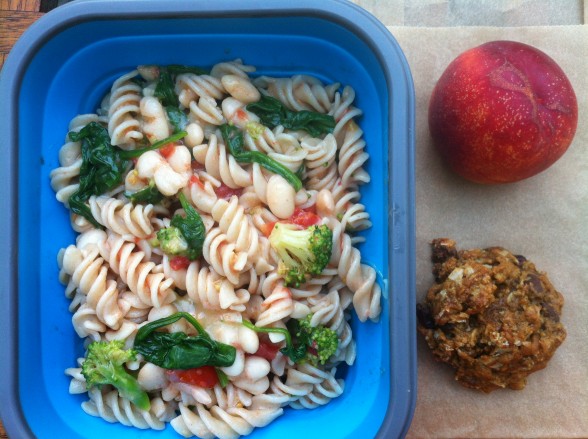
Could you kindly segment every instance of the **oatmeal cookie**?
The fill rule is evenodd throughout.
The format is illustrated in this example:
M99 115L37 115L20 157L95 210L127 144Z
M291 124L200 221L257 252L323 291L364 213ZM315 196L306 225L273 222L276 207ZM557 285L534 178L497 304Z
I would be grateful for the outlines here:
M545 273L538 271L532 262L521 256L499 247L458 251L455 242L449 239L437 239L432 242L435 283L428 291L425 301L417 306L418 330L425 338L436 359L450 365L456 369L455 379L466 387L488 392L501 388L521 389L525 387L528 375L545 367L555 351L565 339L566 332L560 320L563 303L563 297L554 287Z

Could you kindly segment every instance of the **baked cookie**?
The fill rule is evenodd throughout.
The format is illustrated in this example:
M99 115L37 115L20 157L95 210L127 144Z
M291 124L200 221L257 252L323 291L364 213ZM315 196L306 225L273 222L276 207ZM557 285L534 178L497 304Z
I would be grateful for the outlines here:
M449 239L436 239L432 243L435 283L429 290L424 303L417 305L418 330L425 338L436 359L450 365L456 369L455 379L466 387L488 392L501 388L521 389L525 387L528 375L545 367L555 351L565 339L566 332L560 320L564 297L553 287L546 274L537 270L532 262L521 256L499 247L458 251L455 242Z

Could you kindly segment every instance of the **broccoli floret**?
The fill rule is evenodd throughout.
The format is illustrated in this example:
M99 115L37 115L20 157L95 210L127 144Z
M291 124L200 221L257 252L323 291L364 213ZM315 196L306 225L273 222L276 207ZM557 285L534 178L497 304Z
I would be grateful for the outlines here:
M308 362L315 366L319 364L324 365L337 350L339 342L337 333L329 328L321 325L315 327L311 326L311 320L313 315L309 314L302 320L291 319L287 324L287 328L271 327L258 327L246 320L242 322L246 327L260 333L277 333L282 334L285 338L286 344L280 351L295 363L303 363Z
M299 341L305 341L308 347L305 360L316 366L319 362L324 365L328 360L337 350L339 341L337 333L329 328L319 325L315 327L311 326L312 313L299 321L299 329L296 335Z
M120 396L129 400L142 410L149 410L150 406L150 401L148 395L140 386L136 378L129 374L125 369L124 364L128 361L136 360L136 351L132 350L124 350L124 342L121 340L114 340L109 342L92 342L88 347L87 355L82 365L82 373L86 380L86 384L89 389L95 386L100 387L104 385L111 385L118 389Z
M280 259L278 271L284 278L286 285L298 287L312 276L320 274L329 262L332 249L332 231L325 225L315 225L301 230L295 224L281 223L276 223L269 237L270 243L277 253Z
M173 256L188 256L189 247L188 244L180 230L176 227L170 226L171 227L164 228L158 231L156 235L161 250L168 255Z

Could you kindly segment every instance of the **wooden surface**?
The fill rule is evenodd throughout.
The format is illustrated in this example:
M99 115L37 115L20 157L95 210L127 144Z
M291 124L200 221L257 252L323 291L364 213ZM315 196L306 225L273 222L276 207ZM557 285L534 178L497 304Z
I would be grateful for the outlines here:
M0 69L3 64L8 53L16 41L25 30L37 19L42 15L42 0L0 0ZM0 437L5 438L1 435L0 431Z
M12 47L24 31L36 20L44 13L40 11L44 9L45 3L40 0L0 0L0 68L2 67L7 56ZM7 439L8 437L1 421L0 422L0 439Z

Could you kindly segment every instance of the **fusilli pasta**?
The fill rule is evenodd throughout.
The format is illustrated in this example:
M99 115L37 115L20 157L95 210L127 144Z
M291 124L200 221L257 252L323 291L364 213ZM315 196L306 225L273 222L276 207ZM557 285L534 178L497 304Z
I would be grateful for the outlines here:
M144 329L162 321L171 322L158 329L158 336L172 335L179 340L209 339L231 349L235 358L222 366L206 363L195 368L169 367L142 351L121 366L134 374L139 387L148 394L148 409L141 409L112 385L94 386L83 371L86 358L72 359L78 365L65 371L71 379L70 392L88 395L81 408L90 415L142 429L163 429L168 422L183 437L236 438L268 424L284 413L284 408L314 409L343 394L345 381L336 374L339 364L353 365L356 353L350 321L355 312L360 321L379 319L381 291L374 268L362 262L357 244L365 238L354 234L371 226L369 214L361 200L360 186L368 182L366 145L358 121L362 111L353 106L355 91L338 83L326 85L310 75L297 75L290 78L254 77L255 68L236 60L215 64L208 75L185 66L141 66L117 78L96 113L74 117L68 130L79 133L91 124L105 130L110 140L112 163L121 162L120 176L111 168L108 177L119 179L104 193L87 192L91 186L79 170L92 153L91 142L72 142L68 136L59 153L59 166L49 175L58 200L71 210L71 225L79 234L75 243L59 251L58 262L76 333L87 343L123 341L125 350L134 350ZM290 120L267 126L264 118L247 105L273 97L286 113L325 117L332 122L324 132L309 134L304 126L292 126ZM275 231L294 231L285 253ZM181 319L177 315L192 315L201 328ZM324 359L321 352L326 339L331 343ZM311 333L320 330L324 336L319 343ZM212 375L202 378L206 368L212 368Z

